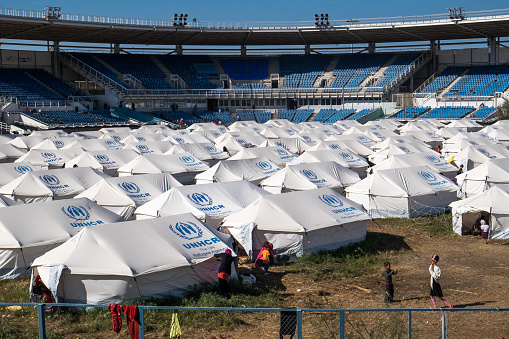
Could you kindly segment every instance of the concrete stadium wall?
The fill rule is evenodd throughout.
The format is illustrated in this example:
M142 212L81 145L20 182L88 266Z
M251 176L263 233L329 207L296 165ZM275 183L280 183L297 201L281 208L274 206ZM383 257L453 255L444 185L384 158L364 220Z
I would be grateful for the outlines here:
M1 62L2 67L38 67L51 68L52 64L51 56L51 52L43 51L5 50L0 50L0 54Z

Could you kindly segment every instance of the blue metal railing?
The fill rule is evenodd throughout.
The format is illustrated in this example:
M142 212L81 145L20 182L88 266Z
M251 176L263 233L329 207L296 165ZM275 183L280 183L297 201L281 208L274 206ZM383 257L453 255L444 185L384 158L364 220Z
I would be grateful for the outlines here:
M302 314L308 312L319 313L339 313L339 338L344 339L346 334L345 327L345 317L346 313L374 312L399 312L408 314L408 338L412 338L412 312L442 312L441 322L442 339L447 337L447 312L508 312L509 308L452 308L454 309L442 308L433 309L427 308L394 308L372 309L312 309L304 308L300 309L266 308L245 308L211 307L191 307L169 306L138 306L140 318L139 334L141 339L145 337L145 310L163 310L186 311L214 311L263 312L296 312L296 335L297 339L302 339ZM48 304L36 303L0 303L0 307L5 306L36 306L38 314L38 330L40 339L46 339L45 308L48 307L90 308L107 308L107 305L76 304L66 303L54 303Z

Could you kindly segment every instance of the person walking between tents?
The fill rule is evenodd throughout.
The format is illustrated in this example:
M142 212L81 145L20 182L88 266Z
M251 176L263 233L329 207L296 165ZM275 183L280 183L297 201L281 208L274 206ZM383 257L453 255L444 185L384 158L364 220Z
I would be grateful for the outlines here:
M431 275L431 279L430 284L431 284L430 297L433 303L433 308L437 307L434 297L438 297L442 302L450 308L454 307L444 299L443 295L439 281L441 277L441 270L437 263L439 260L439 255L432 255L432 263L429 268L429 271Z
M218 275L219 287L221 292L225 297L229 299L231 294L228 284L228 280L231 273L231 266L234 260L232 256L232 252L230 249L226 249L224 253L215 254L214 256L221 261L219 265L218 271Z
M265 241L262 245L262 247L255 261L255 265L260 267L263 266L264 268L265 275L268 275L269 273L268 271L270 267L270 265L274 263L274 258L273 245L267 241Z

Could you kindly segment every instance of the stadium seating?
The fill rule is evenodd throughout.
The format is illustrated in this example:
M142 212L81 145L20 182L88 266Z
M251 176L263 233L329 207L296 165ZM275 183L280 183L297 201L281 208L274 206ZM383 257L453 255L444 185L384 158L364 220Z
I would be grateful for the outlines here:
M430 109L430 107L405 107L405 108L398 112L394 115L391 117L393 118L405 120L406 119L412 119L417 117L422 114L426 111Z
M254 59L219 59L221 65L228 76L233 80L262 80L268 78L268 59L260 58Z
M188 125L201 122L198 118L191 113L182 111L173 112L171 111L163 111L163 115L164 119L174 122L178 122L181 118ZM161 112L157 112L158 115Z
M42 69L26 69L25 71L32 76L43 83L47 86L54 90L64 97L80 95L80 93L75 89L68 85L62 80L57 78L48 72Z
M333 109L321 109L317 114L312 121L324 122L337 112L337 110Z
M243 112L236 112L238 118L242 121L248 121L248 120L252 121L256 121L256 116L255 118L254 112L245 111Z
M474 120L482 120L491 116L494 115L497 110L497 107L487 107L485 106L480 108L468 117Z
M346 120L356 120L374 111L372 110L374 109L363 109L348 117Z
M338 110L328 118L328 119L324 121L324 123L329 124L331 124L337 121L345 119L348 116L355 112L355 109L345 109L343 110Z
M74 126L85 125L97 125L101 123L97 120L93 118L82 113L77 113L73 111L44 111L43 113L50 118L54 120L59 122L64 125Z
M218 87L209 81L210 72L210 67L214 67L212 62L209 56L201 55L158 55L157 57L161 63L173 73L179 75L187 84L192 89L214 89ZM197 73L195 65L200 69L207 69L207 73ZM205 63L212 66L205 67Z
M17 97L19 101L35 102L40 101L61 101L65 98L53 91L26 73L30 70L26 69L2 68L0 70L0 96ZM38 74L38 71L33 72Z
M108 110L93 110L86 113L89 115L102 122L103 121L108 124L126 124L131 120L125 117L116 116L112 116L111 112Z
M122 79L120 79L114 71L104 64L98 60L96 56L99 56L99 54L83 53L69 53L73 56L87 65L111 79L113 81L125 87L130 88L129 84L124 83Z
M374 73L388 61L393 54L356 54L354 55L346 54L341 56L333 72L334 79L331 85L327 86L324 90L326 92L336 92L340 91L353 92L358 91L362 88L360 84L366 77Z
M225 124L229 124L228 125L233 123L236 121L234 117L229 113L231 112L220 111L222 112L214 112L214 113L218 119L220 121Z
M400 74L407 69L409 65L419 57L419 54L404 54L397 57L387 68L383 73L382 78L377 82L368 87L366 90L369 91L380 90L378 89L383 88L391 83Z
M284 86L278 90L281 92L296 91L302 92L315 91L318 88L312 87L318 76L322 75L329 64L331 59L331 55L282 55L280 58L280 67L279 74L284 77Z
M58 126L60 123L51 119L42 113L41 113L21 112L21 114L26 116L41 123L45 124L49 126Z
M441 107L435 108L424 114L419 118L433 118L443 120L452 120L461 118L474 109L473 107L467 106L465 107Z
M259 123L264 123L270 120L271 118L271 112L256 112L254 113L256 121Z
M474 100L478 99L481 100L487 97L492 97L497 92L504 92L509 86L509 66L505 65L485 65L481 66L473 66L444 94L444 97L459 96L467 96Z

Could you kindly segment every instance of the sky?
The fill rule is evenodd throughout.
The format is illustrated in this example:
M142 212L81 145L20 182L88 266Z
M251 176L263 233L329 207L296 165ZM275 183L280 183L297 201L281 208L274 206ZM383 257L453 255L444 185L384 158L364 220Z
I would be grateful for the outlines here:
M337 0L256 0L252 1L242 0L187 0L183 1L169 0L145 0L141 1L127 0L122 1L114 0L87 0L83 1L71 0L38 0L30 1L8 2L1 0L0 7L22 9L41 10L48 5L62 7L62 13L134 18L167 20L173 17L174 13L188 13L190 18L195 18L199 21L313 21L315 13L328 13L331 20L336 20L354 18L369 18L448 13L447 7L462 7L467 11L502 9L509 8L507 0L492 0L488 2L473 0L429 0L425 1L405 0L355 0L351 1Z

